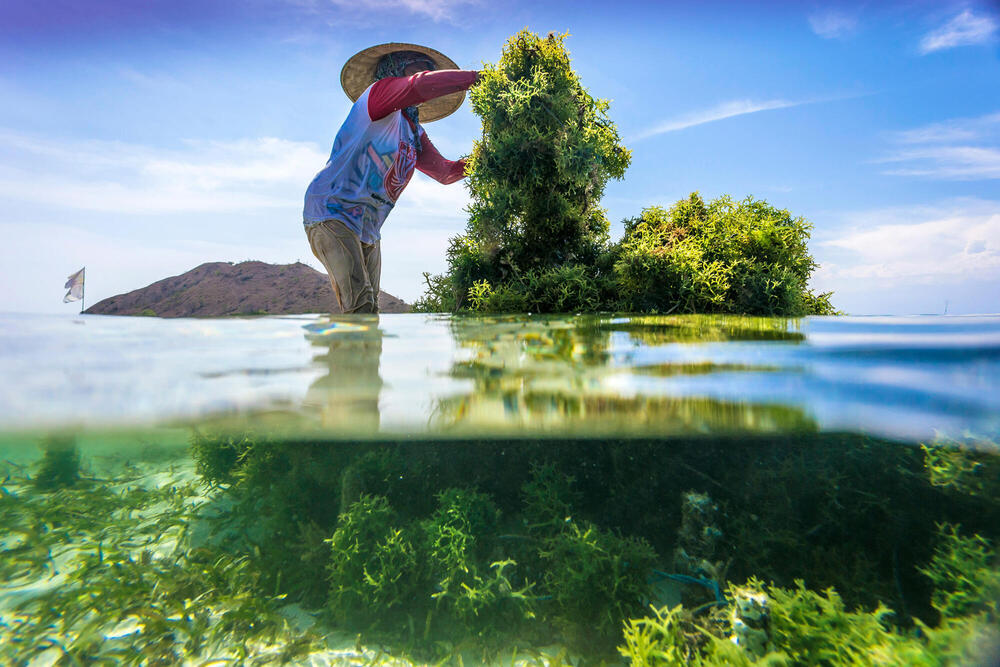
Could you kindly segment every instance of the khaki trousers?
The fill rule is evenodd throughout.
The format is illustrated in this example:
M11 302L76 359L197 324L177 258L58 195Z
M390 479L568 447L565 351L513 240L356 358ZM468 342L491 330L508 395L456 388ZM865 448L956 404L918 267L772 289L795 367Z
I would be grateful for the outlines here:
M380 241L370 244L363 244L357 235L339 220L328 220L309 226L306 231L312 251L326 268L336 297L343 313L377 313L381 266Z

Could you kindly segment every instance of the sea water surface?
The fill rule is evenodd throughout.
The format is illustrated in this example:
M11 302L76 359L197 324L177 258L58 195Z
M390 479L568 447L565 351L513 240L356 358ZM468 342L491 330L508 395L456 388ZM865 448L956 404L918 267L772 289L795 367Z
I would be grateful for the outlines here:
M560 434L627 431L649 435L700 432L802 429L863 432L916 441L940 434L995 438L1000 428L1000 316L847 317L786 319L721 316L516 316L481 318L400 314L375 317L290 316L237 319L165 319L94 316L0 315L0 423L5 431L79 427L147 425L238 415L250 420L280 418L286 428L316 435L445 434L472 431Z
M0 665L482 664L525 665L644 664L626 630L631 619L685 605L689 639L706 627L755 659L773 648L762 581L781 590L837 591L852 614L890 608L883 645L858 647L830 634L831 647L901 661L905 649L956 657L946 664L986 664L1000 655L1000 631L989 596L1000 595L1000 575L986 555L1000 537L1000 316L818 317L795 319L724 316L601 315L472 317L416 314L185 319L0 314ZM446 517L491 516L479 533ZM451 546L451 569L433 565L443 543ZM934 596L957 585L964 607Z

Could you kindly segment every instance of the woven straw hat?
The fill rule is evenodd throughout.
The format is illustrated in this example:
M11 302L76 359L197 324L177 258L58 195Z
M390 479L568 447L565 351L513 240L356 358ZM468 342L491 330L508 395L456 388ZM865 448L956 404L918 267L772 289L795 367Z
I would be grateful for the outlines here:
M434 49L420 45L405 43L387 43L370 47L361 51L350 58L341 71L341 84L349 98L354 102L375 80L375 73L378 62L384 55L397 51L415 51L424 54L433 61L437 70L460 69L454 61ZM419 104L419 115L421 123L431 122L446 117L458 109L464 101L466 91L459 91Z

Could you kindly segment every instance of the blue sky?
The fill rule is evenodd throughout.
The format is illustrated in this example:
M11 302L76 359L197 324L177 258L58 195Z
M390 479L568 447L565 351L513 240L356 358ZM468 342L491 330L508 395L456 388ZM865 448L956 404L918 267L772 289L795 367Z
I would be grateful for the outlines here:
M852 314L1000 313L1000 5L996 2L712 2L690 3L490 2L470 0L159 0L79 3L68 0L5 0L0 6L0 305L0 311L73 312L77 304L62 304L64 278L86 264L88 304L212 261L306 262L318 268L301 227L302 194L321 166L350 104L338 85L345 59L366 46L393 40L433 45L470 70L497 59L505 39L521 29L566 32L575 68L593 95L613 100L610 112L634 158L623 181L609 183L603 202L617 238L622 220L653 204L668 205L696 189L706 197L754 195L813 222L811 249L819 264L813 287L834 291L834 305ZM443 271L446 240L464 229L466 191L462 185L443 186L417 174L383 228L383 289L410 301L421 293L421 271ZM467 152L480 127L468 105L426 129L444 155L455 158Z

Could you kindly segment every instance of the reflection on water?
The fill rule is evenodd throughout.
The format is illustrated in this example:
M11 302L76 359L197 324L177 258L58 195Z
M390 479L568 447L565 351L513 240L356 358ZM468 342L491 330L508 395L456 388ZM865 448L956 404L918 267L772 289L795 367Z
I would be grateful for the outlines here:
M166 320L89 316L76 321L32 316L0 316L0 422L6 430L63 426L110 427L214 418L244 428L253 423L308 437L391 436L395 434L452 435L480 430L491 433L630 433L642 435L743 430L772 432L781 430L862 431L915 442L941 433L995 437L1000 428L1000 317L830 318L783 319L727 316L536 316L468 317L389 315L377 318L305 316L222 320Z
M432 423L435 430L450 432L485 428L562 433L612 434L657 432L665 434L741 431L755 432L816 430L816 423L799 406L711 399L701 396L670 396L643 395L628 388L630 378L639 375L663 377L769 370L758 366L704 362L629 363L631 349L695 342L777 340L800 342L805 336L789 330L789 322L781 319L725 317L664 317L606 318L587 316L572 318L531 318L513 316L496 318L464 318L451 321L452 334L460 347L470 353L469 359L452 364L451 377L473 380L473 391L439 400Z
M587 318L585 326L592 326L604 331L627 333L632 341L639 344L658 345L673 343L699 343L733 341L778 341L799 342L805 340L805 335L799 331L799 321L790 319L724 315L673 316L643 315L618 318Z
M326 319L305 326L305 335L314 348L313 365L323 368L324 375L310 384L303 401L304 412L308 415L315 414L321 429L334 429L341 427L364 432L377 432L380 426L379 409L379 395L384 383L380 374L383 333L379 327L379 315L356 316L349 321Z

